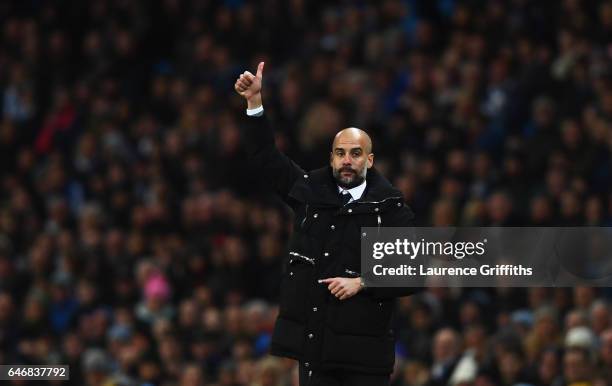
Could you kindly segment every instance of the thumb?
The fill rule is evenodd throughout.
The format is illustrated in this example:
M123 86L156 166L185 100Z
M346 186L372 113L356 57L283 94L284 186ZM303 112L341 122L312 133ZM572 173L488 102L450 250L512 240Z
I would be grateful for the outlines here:
M263 71L265 63L264 62L260 62L257 69L256 76L261 79L263 75Z

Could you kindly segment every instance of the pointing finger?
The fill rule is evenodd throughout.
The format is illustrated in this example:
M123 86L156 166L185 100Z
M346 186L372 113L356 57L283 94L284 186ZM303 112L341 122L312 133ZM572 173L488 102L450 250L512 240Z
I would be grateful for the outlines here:
M321 279L317 282L322 283L329 283L336 280L336 278L327 278L325 279Z

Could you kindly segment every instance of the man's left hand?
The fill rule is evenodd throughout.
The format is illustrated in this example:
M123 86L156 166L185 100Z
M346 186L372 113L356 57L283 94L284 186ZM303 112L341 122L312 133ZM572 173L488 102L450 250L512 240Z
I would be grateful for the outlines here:
M332 294L340 300L344 300L349 298L357 294L361 289L361 278L355 278L336 277L332 278L322 279L318 282L328 284L328 288Z

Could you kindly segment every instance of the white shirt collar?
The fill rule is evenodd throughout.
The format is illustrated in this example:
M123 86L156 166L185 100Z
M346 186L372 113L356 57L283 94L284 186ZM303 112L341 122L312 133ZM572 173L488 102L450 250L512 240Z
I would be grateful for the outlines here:
M364 181L359 185L353 188L347 190L339 186L338 185L338 189L339 193L345 191L346 191L351 194L352 200L348 201L351 202L360 199L364 192L366 187L366 181L364 178Z

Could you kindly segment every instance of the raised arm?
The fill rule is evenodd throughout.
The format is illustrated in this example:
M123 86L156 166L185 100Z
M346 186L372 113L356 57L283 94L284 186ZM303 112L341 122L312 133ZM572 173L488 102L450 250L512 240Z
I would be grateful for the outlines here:
M295 181L305 173L297 164L279 151L275 144L273 130L264 114L261 92L264 66L264 62L260 62L255 75L247 71L240 75L235 84L235 91L247 100L247 111L243 121L245 144L250 163L254 165L262 174L264 181L271 184L279 195L287 202L291 204L288 194Z

